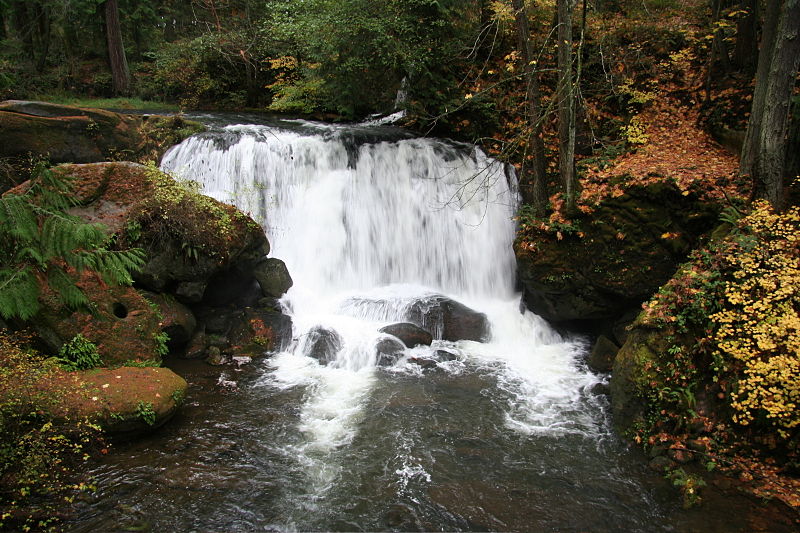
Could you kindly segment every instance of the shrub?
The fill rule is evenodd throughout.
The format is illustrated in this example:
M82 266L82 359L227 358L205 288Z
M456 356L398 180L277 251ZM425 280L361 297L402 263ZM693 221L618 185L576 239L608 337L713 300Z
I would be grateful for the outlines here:
M68 342L63 345L59 352L59 362L64 369L71 371L91 369L100 366L102 362L96 345L84 337L79 333Z

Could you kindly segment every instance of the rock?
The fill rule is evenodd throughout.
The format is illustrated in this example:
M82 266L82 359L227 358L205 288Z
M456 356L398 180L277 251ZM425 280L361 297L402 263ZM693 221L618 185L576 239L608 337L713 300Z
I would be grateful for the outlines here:
M636 308L670 278L702 236L716 225L720 206L704 202L694 193L686 195L672 183L658 183L629 188L622 197L606 199L589 218L579 220L582 237L568 235L560 240L551 235L543 235L534 243L535 251L518 246L516 250L519 278L528 308L548 321L568 325L574 321L590 321L613 322L629 309Z
M416 364L422 368L422 369L427 370L432 369L437 367L437 363L435 360L426 358L418 357L411 357L407 360L412 364Z
M611 401L614 423L620 432L624 432L643 420L646 401L644 394L651 388L652 368L657 362L659 353L666 352L668 345L662 337L649 334L656 332L643 329L635 329L629 336L626 342L619 351L614 360L610 384L611 390Z
M234 357L246 356L250 357L263 356L266 352L280 349L288 345L292 337L292 322L288 316L276 312L254 308L246 308L242 314L236 319L231 327L229 335L230 349Z
M161 324L161 330L169 336L168 346L173 349L181 347L187 344L194 334L197 324L196 318L190 309L178 301L173 296L146 292L142 294L146 297L145 298L157 306L162 317Z
M587 360L587 363L590 369L596 372L610 372L612 368L614 359L620 348L604 335L600 335L597 339Z
M431 332L434 338L451 341L468 340L481 342L489 339L490 329L486 315L473 310L458 302L441 295L435 295L415 302L410 306L406 316L408 320L423 329Z
M192 134L206 129L199 123L168 117L144 117L140 115L126 115L104 110L81 108L41 102L15 101L5 101L0 104L0 130L6 138L13 138L14 142L0 144L0 158L25 158L30 154L47 157L51 163L88 163L108 160L121 152L131 159L141 158L152 160L158 160L170 145L175 144Z
M444 350L436 350L434 353L435 357L441 361L446 362L457 360L459 359L457 355L451 352Z
M335 360L337 353L343 348L343 342L340 335L334 330L319 326L315 326L309 330L305 336L303 350L304 355L315 359L322 364L326 365Z
M187 391L187 382L167 368L149 367L121 367L113 369L97 369L74 373L77 390L71 401L75 403L79 413L98 423L108 434L127 436L150 432L162 425L174 414L182 403Z
M109 160L117 154L124 153L131 159L158 160L170 146L193 134L205 130L204 125L177 117L145 117L141 115L126 115L100 109L88 109L49 103L8 100L0 104L0 130L6 138L13 138L14 142L0 144L0 157L25 158L30 154L47 157L51 163L90 163Z
M658 473L664 473L669 470L675 467L675 463L666 456L661 455L654 458L649 461L648 466L650 469Z
M77 278L76 284L95 305L95 313L75 311L64 306L49 287L43 287L39 298L41 305L41 311L28 322L51 353L57 353L61 346L79 334L95 344L104 365L110 366L131 360L142 361L160 361L162 348L156 337L161 331L158 314L141 294L131 287L107 285L99 275L86 271Z
M192 304L201 302L203 298L207 284L205 281L197 281L195 282L182 282L178 284L174 292L177 299L183 303Z
M268 258L257 264L253 272L255 278L260 286L263 296L273 298L279 298L289 290L293 285L293 281L289 274L284 262L279 259L273 258Z
M379 331L396 337L408 347L413 347L419 345L431 345L433 338L429 332L411 323L396 323L379 329Z
M378 341L375 347L377 355L377 366L390 366L397 362L402 357L405 347L399 339L387 336Z
M590 391L593 395L600 396L609 396L611 391L610 386L605 383L597 383L591 387Z
M209 346L209 341L204 330L201 329L196 331L188 343L184 352L183 353L183 358L190 359L200 359L204 357Z
M677 463L681 464L685 464L691 462L694 458L695 454L691 451L687 449L679 448L670 448L667 452L667 456L671 459Z
M222 352L219 347L215 346L210 346L206 351L206 357L205 361L209 364L215 366L219 366L224 365L232 361L232 359L229 355Z

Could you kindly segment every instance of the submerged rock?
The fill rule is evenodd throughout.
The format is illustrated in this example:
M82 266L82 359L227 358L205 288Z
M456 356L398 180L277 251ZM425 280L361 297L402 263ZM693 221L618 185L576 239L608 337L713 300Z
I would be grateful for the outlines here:
M377 360L376 361L378 366L390 366L397 362L402 357L405 347L399 339L387 336L379 340L376 344L375 348L377 356Z
M381 328L379 331L396 337L408 347L413 347L419 345L431 345L433 338L429 332L411 323L397 323Z

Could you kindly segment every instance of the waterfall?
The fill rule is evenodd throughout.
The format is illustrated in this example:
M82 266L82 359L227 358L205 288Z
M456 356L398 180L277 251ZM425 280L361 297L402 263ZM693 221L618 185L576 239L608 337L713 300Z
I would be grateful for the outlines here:
M308 387L300 424L306 439L294 446L299 461L306 463L320 492L332 484L339 473L326 454L349 443L357 432L362 409L379 372L404 372L425 378L421 368L410 361L425 357L444 372L459 372L468 366L495 373L499 387L511 398L505 407L507 426L524 434L590 433L596 431L597 418L584 408L585 390L598 380L578 363L584 344L563 338L536 315L520 309L520 295L515 294L514 213L519 198L506 168L477 148L434 139L414 138L390 129L320 125L297 120L288 126L237 125L192 137L166 154L161 168L200 183L206 194L239 207L262 224L272 245L272 255L284 260L295 283L281 302L294 321L294 342L290 350L271 356L264 384L277 387ZM443 296L487 315L491 334L483 341L436 338L432 345L404 349L396 363L379 370L376 345L388 337L378 329L391 323L408 321L410 309ZM315 349L328 350L329 361L310 356Z

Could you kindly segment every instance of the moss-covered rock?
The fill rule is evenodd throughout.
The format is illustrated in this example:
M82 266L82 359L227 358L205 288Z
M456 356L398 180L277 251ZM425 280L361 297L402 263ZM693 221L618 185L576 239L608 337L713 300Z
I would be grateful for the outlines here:
M160 361L164 349L162 340L157 336L161 329L159 313L132 287L107 285L96 273L84 272L78 278L77 284L93 304L93 312L75 311L65 307L47 286L40 295L41 311L30 322L30 326L51 352L56 354L61 346L79 334L95 344L104 365L113 365L128 361Z
M661 353L665 353L668 347L663 335L654 330L636 329L628 337L625 343L617 353L613 363L611 380L610 385L615 427L624 432L643 421L647 405L646 392L653 387L652 382L655 376L655 369Z
M126 115L105 110L81 108L42 102L12 101L0 102L0 130L4 138L13 141L0 144L0 158L24 158L31 154L37 157L45 157L53 163L86 163L125 158L133 160L158 159L170 145L176 144L186 137L205 129L201 124L178 117L151 117L139 115Z
M167 368L149 367L121 367L112 369L97 369L76 373L76 385L80 386L85 393L74 395L75 407L80 414L88 417L103 428L107 433L125 436L149 432L161 426L174 415L186 396L187 384L185 380Z
M555 323L568 323L574 321L599 321L611 324L628 310L636 308L668 280L698 241L700 236L711 229L717 220L719 207L702 203L695 193L684 194L672 183L659 183L643 187L632 187L622 197L606 199L591 216L578 221L579 231L570 234L542 235L535 241L518 242L516 248L519 278L524 290L526 304L534 312Z

